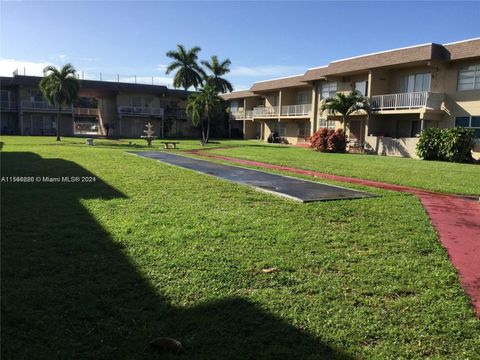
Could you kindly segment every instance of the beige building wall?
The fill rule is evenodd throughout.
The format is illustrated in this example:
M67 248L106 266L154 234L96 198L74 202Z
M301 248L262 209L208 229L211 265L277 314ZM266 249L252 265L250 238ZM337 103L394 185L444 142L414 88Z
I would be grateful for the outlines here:
M111 127L109 131L109 136L120 136L121 132L121 125L119 119L117 108L116 98L115 94L102 97L98 98L99 121L99 125L104 131L104 125L108 123Z
M480 116L480 90L467 90L457 91L458 73L461 68L470 65L480 64L480 58L472 61L465 61L452 63L450 67L444 72L444 90L447 94L445 105L446 109L445 122L444 127L450 127L455 125L455 117L460 116Z

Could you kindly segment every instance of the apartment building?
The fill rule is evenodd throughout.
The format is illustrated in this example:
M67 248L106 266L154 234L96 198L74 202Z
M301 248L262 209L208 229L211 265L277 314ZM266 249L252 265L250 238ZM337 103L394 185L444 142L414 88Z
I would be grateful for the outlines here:
M266 140L271 132L275 131L291 144L306 143L313 132L322 127L344 129L351 146L385 155L415 156L415 146L422 128L435 127L442 128L461 126L475 129L476 138L480 138L480 38L447 44L425 44L334 61L325 66L309 69L303 74L289 77L257 82L247 91L239 91L224 95L230 106L232 127L241 127L246 139L256 138ZM339 92L348 92L356 90L370 99L372 110L370 114L363 112L353 113L344 125L339 116L329 115L321 111L322 100Z
M60 132L62 136L89 135L87 136L105 135L108 127L109 136L138 138L142 135L147 123L152 123L157 136L161 137L172 136L180 137L198 136L198 130L187 119L185 111L186 100L188 93L182 90L173 90L163 86L101 81L80 80L80 86L79 97L72 106L64 106L61 111ZM23 135L52 135L56 134L57 109L51 106L43 97L39 87L40 77L15 75L11 77L0 77L1 97L0 130L2 134Z

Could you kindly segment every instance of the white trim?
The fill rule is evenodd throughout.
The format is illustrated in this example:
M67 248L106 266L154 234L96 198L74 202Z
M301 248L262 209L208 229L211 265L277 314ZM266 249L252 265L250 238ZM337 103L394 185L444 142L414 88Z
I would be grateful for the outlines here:
M473 38L465 40L464 40L453 42L443 44L441 44L445 46L446 45L451 45L461 43L467 42L471 41L480 40L480 37L476 37L478 38Z
M416 45L398 48L388 50L361 55L332 61L331 63L335 63L348 60L365 57L375 55L391 52L408 49L420 47L424 46L433 45L433 43L426 43L424 44Z
M294 75L289 76L276 78L265 80L258 81L254 83L254 85L258 83L268 82L269 81L280 80L290 78L302 76L304 76L304 73L300 74Z
M310 70L314 70L324 68L326 68L330 65L325 65L316 67L310 68L308 68L307 71Z

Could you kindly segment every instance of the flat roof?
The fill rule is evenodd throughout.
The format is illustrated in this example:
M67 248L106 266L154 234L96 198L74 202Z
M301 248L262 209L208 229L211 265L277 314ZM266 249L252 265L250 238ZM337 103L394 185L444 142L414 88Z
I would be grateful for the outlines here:
M179 89L170 89L166 86L162 85L157 85L139 84L119 82L92 80L79 80L80 84L80 89L86 91L94 93L95 92L132 92L159 95L165 94L182 98L186 98L191 92ZM13 77L0 77L0 82L2 86L7 86L11 87L20 86L37 86L42 78L43 77L35 76L16 75Z

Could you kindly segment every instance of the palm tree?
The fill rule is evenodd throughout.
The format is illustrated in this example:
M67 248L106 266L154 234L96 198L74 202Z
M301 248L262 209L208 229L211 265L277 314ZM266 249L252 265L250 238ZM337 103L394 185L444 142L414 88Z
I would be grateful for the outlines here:
M370 104L368 98L364 96L359 92L355 90L346 94L344 93L338 93L333 97L324 98L321 107L322 114L325 110L330 115L334 115L341 114L343 124L345 124L347 117L356 111L363 110L367 112L367 115L370 114Z
M231 65L231 61L227 58L220 63L217 56L212 56L210 62L206 61L205 60L201 62L203 66L213 74L206 78L206 82L210 83L212 85L216 88L218 92L224 93L233 91L233 87L231 83L227 80L221 77L221 76L226 74L230 71L229 66Z
M196 46L187 51L183 45L179 44L177 46L177 51L167 51L166 56L174 60L173 62L169 64L166 70L166 74L176 70L173 82L174 87L178 88L183 87L186 92L188 88L192 86L196 89L203 84L203 80L206 75L202 68L197 64L198 56L198 52L201 51L201 47Z
M211 119L213 115L220 112L223 99L219 97L216 89L211 84L207 83L200 91L189 96L186 108L187 115L195 126L201 126L203 144L208 143Z
M44 97L46 98L50 105L57 107L56 136L56 140L60 141L59 125L60 123L61 110L63 105L71 105L73 101L77 98L80 86L79 82L75 75L76 71L72 64L65 64L60 70L53 66L46 66L43 71L44 76L40 82L39 87Z

